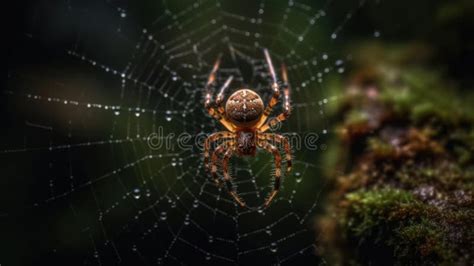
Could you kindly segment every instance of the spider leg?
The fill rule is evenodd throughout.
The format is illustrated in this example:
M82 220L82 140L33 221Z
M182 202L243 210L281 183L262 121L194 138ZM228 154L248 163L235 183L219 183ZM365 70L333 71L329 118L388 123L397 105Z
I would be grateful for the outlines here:
M220 89L218 95L217 95L215 103L217 107L217 109L220 114L225 116L225 111L223 103L225 89L229 86L233 79L233 76L229 76L229 77L224 84Z
M288 138L284 136L278 134L268 133L262 133L264 134L259 134L257 135L259 139L264 140L271 140L283 146L285 153L285 158L287 163L287 167L286 172L288 173L290 172L292 167L292 163L291 146L290 146Z
M234 146L225 152L224 157L222 161L223 173L224 177L224 181L226 185L227 189L229 193L241 207L245 207L245 203L235 190L233 185L231 181L232 179L228 172L228 163L233 154L235 150Z
M228 149L234 145L234 141L228 141L219 145L215 150L212 155L211 160L211 172L213 179L218 187L222 185L222 183L219 179L217 172L217 164L219 160L219 154L221 154L227 149Z
M220 61L220 56L219 56L214 64L213 68L208 78L208 80L205 87L205 104L204 102L205 107L210 115L217 120L227 128L227 130L232 131L230 132L235 132L235 128L233 124L224 117L216 108L212 102L212 98L211 87L214 83L216 79L216 74L219 67ZM227 87L232 79L231 76L224 85L223 89L220 90L222 91Z
M273 127L280 122L281 122L287 119L291 113L290 98L290 86L288 80L286 67L283 63L282 68L282 74L284 85L283 83L284 93L284 101L283 112L276 117L276 119L271 119L273 120L268 121L259 128L260 132L264 132L268 130L269 128Z
M264 204L264 207L268 207L271 202L278 192L280 188L281 180L281 156L278 149L267 141L263 140L259 142L259 144L262 148L273 154L273 155L275 159L275 177L273 189L267 198Z
M207 137L204 143L204 164L208 170L210 168L209 161L211 145L212 143L221 139L226 139L235 138L235 134L231 132L225 131L219 131L221 132L216 132Z
M272 97L270 101L264 110L263 114L256 126L259 128L265 123L272 111L274 107L278 102L280 94L280 88L278 84L274 68L272 63L271 58L267 49L264 49L265 59L266 57L267 64L269 68L270 75L272 76L272 82L271 86L273 91Z

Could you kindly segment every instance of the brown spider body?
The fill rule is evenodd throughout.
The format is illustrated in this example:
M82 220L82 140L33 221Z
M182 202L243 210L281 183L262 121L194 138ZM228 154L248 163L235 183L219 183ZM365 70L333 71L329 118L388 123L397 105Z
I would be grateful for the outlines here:
M205 163L210 170L216 183L221 186L224 181L230 194L241 206L245 206L244 202L239 196L235 190L228 172L228 162L233 154L240 156L254 156L258 148L271 152L275 159L274 188L263 205L267 207L280 189L281 180L281 165L282 157L279 150L275 145L279 144L283 145L288 173L291 169L291 148L286 137L273 133L264 133L277 123L285 120L290 115L289 85L285 66L282 64L282 71L284 95L284 101L283 112L274 119L267 121L272 109L278 102L280 95L280 87L277 82L275 72L268 52L265 48L264 52L271 76L273 81L271 85L273 94L266 108L261 98L255 91L248 89L241 89L231 94L223 106L224 92L234 78L230 76L221 88L217 96L214 105L211 101L210 87L215 82L220 60L216 61L206 84L206 93L205 106L209 114L219 121L229 130L214 133L206 139L204 155ZM211 142L222 141L216 148L211 157L211 165L208 164ZM217 174L217 164L220 159L223 170L223 181ZM223 155L221 160L219 155Z
M232 94L228 99L225 105L225 111L229 119L236 126L236 130L237 151L240 156L254 156L256 153L257 147L256 129L254 128L255 124L259 121L263 113L264 107L263 101L259 95L250 89L240 89Z

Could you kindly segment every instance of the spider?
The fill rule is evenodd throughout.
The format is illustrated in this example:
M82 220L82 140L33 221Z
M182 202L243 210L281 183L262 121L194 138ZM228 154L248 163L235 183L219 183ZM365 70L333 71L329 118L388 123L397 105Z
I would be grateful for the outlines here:
M287 164L287 175L291 170L292 162L291 149L288 139L282 135L265 132L277 124L287 119L291 112L290 101L290 90L285 64L281 67L283 82L281 86L278 82L268 49L264 49L264 54L272 80L271 86L273 93L268 105L264 108L264 104L260 96L253 90L246 88L242 88L233 93L224 104L224 92L233 80L233 76L229 77L220 89L214 102L212 102L211 87L215 81L220 62L220 56L218 57L208 78L206 86L205 107L210 115L221 123L228 130L212 133L204 142L204 161L206 168L210 170L216 185L221 186L225 183L229 193L241 207L246 207L245 202L236 192L232 183L232 179L228 171L228 162L233 155L242 156L255 156L258 147L273 154L275 167L273 188L264 203L264 208L269 205L280 189L281 177L281 157L279 149L272 142L283 145ZM278 103L281 87L284 92L284 99L283 112L274 119L268 120L274 106ZM218 177L217 163L223 153L223 157L221 161L224 182ZM209 162L211 143L222 140L212 154L210 165Z

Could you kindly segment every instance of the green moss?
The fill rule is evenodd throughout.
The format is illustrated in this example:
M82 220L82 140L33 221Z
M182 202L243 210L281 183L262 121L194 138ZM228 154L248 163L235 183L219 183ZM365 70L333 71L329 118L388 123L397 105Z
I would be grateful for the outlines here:
M445 232L441 226L432 220L433 213L437 215L436 210L413 197L409 192L386 187L381 189L363 190L347 194L346 199L347 208L345 218L341 222L342 227L349 242L358 246L358 261L365 265L369 263L375 265L384 264L391 261L401 265L407 264L426 265L452 261L456 252L446 242ZM380 255L372 253L377 250Z
M380 157L384 157L391 156L395 151L394 147L388 143L378 138L372 137L368 139L368 149L375 154Z
M366 113L367 112L354 110L349 113L348 114L346 118L346 125L357 124L363 124L367 122L368 120L368 114Z
M385 216L402 205L411 204L415 201L412 195L403 191L388 188L379 190L360 191L347 194L346 198L348 201L348 213L350 213L349 218L346 222L346 226L349 226L351 231L356 236L360 236L367 233L377 227L381 221L379 218L381 215Z
M361 69L355 76L338 102L339 111L332 112L339 122L339 156L345 164L339 166L345 174L337 174L322 227L325 249L333 252L328 258L332 263L346 265L467 265L474 259L474 234L471 228L474 220L474 113L470 95L455 96L455 87L444 79L439 72L404 64L409 56L401 59L403 53L398 53L396 58L383 58L383 53L371 47L372 59L358 62ZM332 161L337 161L337 156L333 156Z
M402 73L397 73L397 79L390 78L384 79L382 82L384 88L381 92L381 100L393 108L396 113L403 115L408 115L411 120L416 123L422 122L428 119L437 119L446 124L452 125L466 119L472 120L474 112L472 106L468 102L461 99L454 94L453 85L441 79L442 75L436 72L423 70L414 67L405 69Z
M403 258L407 261L413 257L418 255L425 260L425 264L427 264L427 258L433 262L446 262L453 261L455 253L445 243L442 229L432 224L427 219L423 219L419 222L396 230L394 236L398 239L393 243L394 247L395 257Z

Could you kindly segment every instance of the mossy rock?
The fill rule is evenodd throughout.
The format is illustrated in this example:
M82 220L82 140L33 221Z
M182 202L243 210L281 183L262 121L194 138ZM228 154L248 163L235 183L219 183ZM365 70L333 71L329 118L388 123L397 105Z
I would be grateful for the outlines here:
M317 248L331 264L342 265L472 265L474 261L474 206L474 111L469 99L473 96L459 97L453 84L444 80L440 72L432 71L417 64L408 63L402 49L386 58L379 56L374 61L363 57L364 61L355 62L357 69L344 91L340 92L339 100L330 110L334 121L338 121L338 156L332 156L344 173L333 175L331 192L328 198L326 214L317 218L317 228L320 236ZM381 47L370 46L374 54L380 54ZM335 168L336 162L328 162L328 168Z

